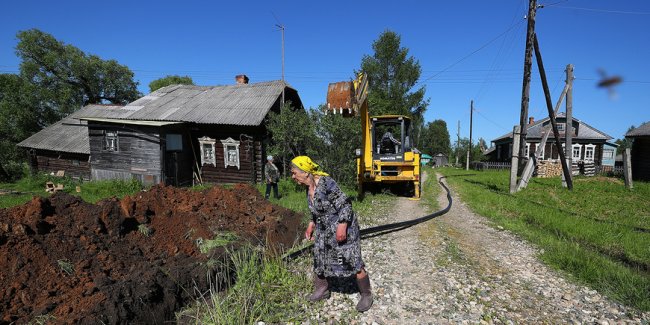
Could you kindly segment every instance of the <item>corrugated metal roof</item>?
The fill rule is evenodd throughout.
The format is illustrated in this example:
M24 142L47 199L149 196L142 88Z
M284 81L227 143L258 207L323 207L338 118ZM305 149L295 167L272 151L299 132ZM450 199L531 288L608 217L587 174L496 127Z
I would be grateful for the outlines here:
M114 111L89 111L81 118L106 118L136 120L190 122L206 124L242 125L251 126L259 125L281 95L285 87L291 89L287 83L282 81L271 81L258 83L215 86L175 85L164 87L125 106Z
M109 111L113 111L122 106L104 105L88 105L75 112L63 119L47 127L17 144L21 147L64 152L90 154L88 131L87 126L87 122L79 119L79 116L85 115L90 112Z
M647 122L630 131L625 134L625 137L632 137L645 136L649 136L650 134L650 122Z
M159 125L168 124L172 122L190 122L206 124L220 124L250 126L260 125L264 118L285 89L291 90L293 94L298 93L284 81L272 81L259 83L216 86L173 85L161 88L124 106L110 105L88 105L56 123L42 130L19 143L18 146L22 147L74 153L90 153L87 126L87 120L112 121L127 120ZM296 94L296 100L300 101ZM302 103L296 103L301 107Z
M573 137L573 139L582 140L605 140L605 141L613 139L613 138L605 133L574 117L573 120L579 124L577 136ZM532 126L528 126L527 130L526 139L541 139L548 124L550 127L550 118L547 117L536 122ZM494 142L513 137L511 132L492 140ZM564 112L560 112L556 118L566 121L566 117ZM549 139L553 139L553 133L551 132Z

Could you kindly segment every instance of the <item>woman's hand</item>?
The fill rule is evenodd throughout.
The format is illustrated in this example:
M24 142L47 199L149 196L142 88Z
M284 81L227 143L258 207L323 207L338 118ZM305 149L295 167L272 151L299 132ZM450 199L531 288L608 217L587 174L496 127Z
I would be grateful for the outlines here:
M345 222L338 224L336 232L336 240L339 242L344 242L347 238L347 223Z
M315 225L313 221L310 221L307 228L305 232L305 238L308 240L313 240L313 233Z

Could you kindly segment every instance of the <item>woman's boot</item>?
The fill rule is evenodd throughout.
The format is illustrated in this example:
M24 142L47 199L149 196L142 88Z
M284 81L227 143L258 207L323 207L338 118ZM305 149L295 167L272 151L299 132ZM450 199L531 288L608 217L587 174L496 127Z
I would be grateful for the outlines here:
M330 297L330 293L327 279L323 276L313 273L314 283L314 291L309 297L309 301L314 302L319 301L323 299L327 299Z
M360 298L356 307L357 311L364 312L369 310L373 303L373 301L369 276L366 274L365 278L358 279L360 278L356 278L360 293Z

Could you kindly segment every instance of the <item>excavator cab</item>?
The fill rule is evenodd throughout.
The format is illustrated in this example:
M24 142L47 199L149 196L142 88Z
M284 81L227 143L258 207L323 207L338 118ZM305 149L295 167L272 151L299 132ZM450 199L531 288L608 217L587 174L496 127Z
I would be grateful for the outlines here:
M410 139L410 129L411 119L405 116L389 115L384 116L379 116L371 117L371 138L373 150L373 160L390 161L404 161L404 152L411 150Z

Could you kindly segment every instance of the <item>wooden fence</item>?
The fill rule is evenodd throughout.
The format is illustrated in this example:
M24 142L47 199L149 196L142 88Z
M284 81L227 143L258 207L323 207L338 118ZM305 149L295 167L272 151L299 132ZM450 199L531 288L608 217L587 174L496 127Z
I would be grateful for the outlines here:
M599 175L607 176L622 177L624 170L623 166L614 166L592 165L588 166L586 171L584 167L579 169L577 162L574 167L572 166L573 175L583 174L587 174L588 176ZM511 165L511 162L471 162L471 168L475 170L503 170L510 169ZM561 173L557 174L561 176ZM559 163L558 166L559 169Z

